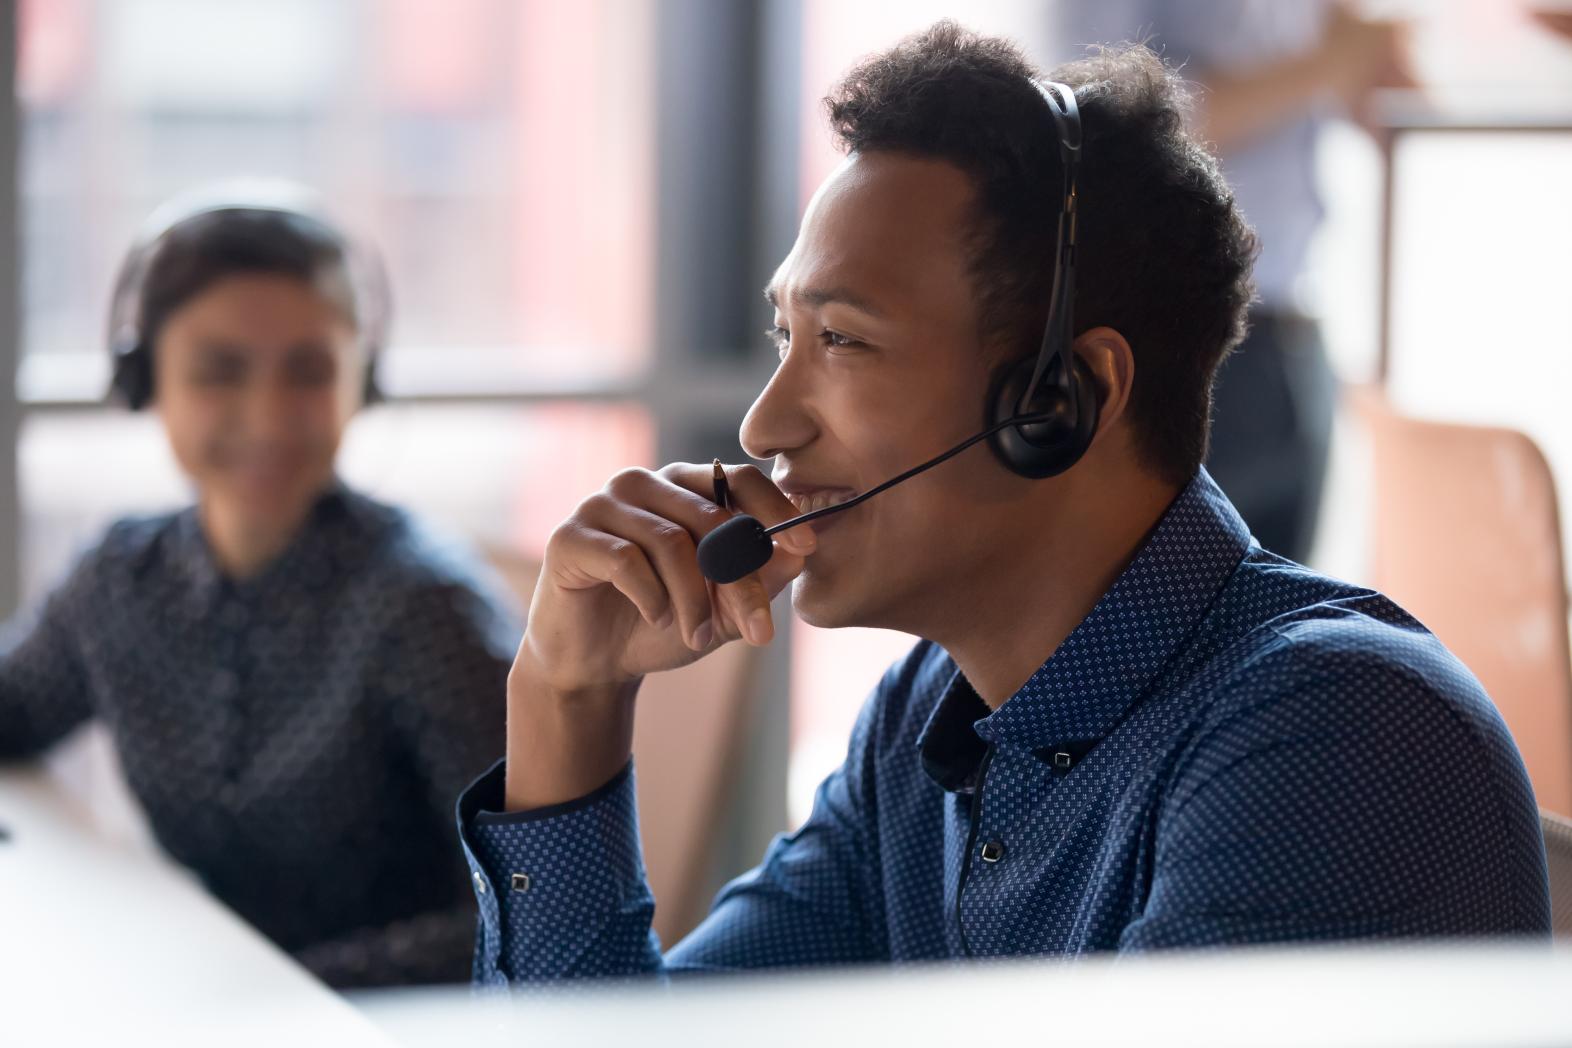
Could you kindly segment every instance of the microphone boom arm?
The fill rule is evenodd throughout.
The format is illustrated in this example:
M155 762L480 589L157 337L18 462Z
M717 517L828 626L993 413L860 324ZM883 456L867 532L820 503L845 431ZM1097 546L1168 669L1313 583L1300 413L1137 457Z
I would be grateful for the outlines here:
M894 477L843 503L813 511L790 519L765 530L764 535L768 537L787 529L835 513L852 508L887 489L942 463L983 440L1004 429L1052 420L1052 416L1044 414L1034 415L1019 415L1000 421L939 455Z

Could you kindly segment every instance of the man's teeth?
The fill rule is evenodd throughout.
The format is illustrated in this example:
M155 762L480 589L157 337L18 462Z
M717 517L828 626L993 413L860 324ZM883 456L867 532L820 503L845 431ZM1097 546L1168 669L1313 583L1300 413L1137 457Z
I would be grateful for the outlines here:
M807 493L806 494L795 494L789 497L800 513L814 512L847 502L854 497L854 493L845 491Z

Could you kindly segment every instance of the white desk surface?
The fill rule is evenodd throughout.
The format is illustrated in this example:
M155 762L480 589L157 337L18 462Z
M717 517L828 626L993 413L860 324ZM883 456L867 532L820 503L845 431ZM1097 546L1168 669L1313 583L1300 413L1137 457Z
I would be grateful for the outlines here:
M1511 948L1478 944L1427 948L1381 946L1166 954L1140 959L1092 959L1074 963L1022 960L964 967L930 966L807 974L708 978L663 990L647 986L574 990L560 995L489 1003L436 993L360 995L356 1002L405 1045L471 1048L515 1046L608 1046L612 1048L780 1048L961 1046L1083 1048L1120 1045L1135 1048L1322 1046L1572 1046L1572 947L1571 943L1554 951L1546 946Z
M10 835L0 842L0 1041L8 1045L61 1044L275 1044L308 1032L307 1044L387 1044L386 1037L354 1008L207 893L187 872L148 848L104 838L77 804L41 769L0 767L0 827Z
M43 771L0 769L0 823L11 835L0 846L0 1045L326 1045L400 1044L468 1048L519 1046L748 1046L895 1048L964 1044L1155 1045L1572 1045L1572 946L1511 948L1485 945L1243 951L1065 963L1024 961L960 968L944 966L703 980L674 987L581 985L562 995L482 1004L462 990L359 994L351 1002L335 995L201 889L188 874L147 848L106 838Z

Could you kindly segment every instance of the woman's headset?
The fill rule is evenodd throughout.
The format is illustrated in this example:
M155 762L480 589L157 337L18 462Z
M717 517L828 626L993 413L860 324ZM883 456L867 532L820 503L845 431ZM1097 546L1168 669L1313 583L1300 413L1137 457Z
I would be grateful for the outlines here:
M110 306L108 333L112 368L110 394L136 412L152 402L155 389L153 331L149 331L143 311L144 283L172 236L197 219L226 212L272 212L310 224L314 233L332 242L340 251L348 279L357 332L366 362L364 401L369 404L382 398L376 378L376 365L391 323L391 292L382 259L371 244L351 238L327 217L318 196L305 188L284 182L246 180L226 183L173 199L153 212L138 233L117 274Z

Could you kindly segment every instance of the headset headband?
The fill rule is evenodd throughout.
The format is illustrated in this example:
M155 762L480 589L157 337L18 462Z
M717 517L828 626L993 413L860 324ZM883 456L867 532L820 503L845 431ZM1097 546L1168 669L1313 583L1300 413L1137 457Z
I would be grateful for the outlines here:
M1054 120L1059 138L1063 185L1061 208L1057 224L1053 279L1049 300L1049 311L1037 359L1020 401L1020 409L1023 414L1035 395L1050 359L1057 354L1062 358L1062 374L1069 377L1073 363L1070 347L1073 337L1073 304L1077 235L1078 182L1082 140L1080 115L1073 89L1063 83L1033 79L1031 83L1043 97Z
M373 360L384 347L391 321L392 304L388 279L381 257L370 244L348 235L328 214L318 193L284 180L236 178L175 197L156 208L141 225L115 280L108 321L111 352L116 357L135 351L146 337L140 303L146 273L169 234L198 217L225 211L271 211L306 218L335 236L341 249L356 311L357 336L368 361Z

